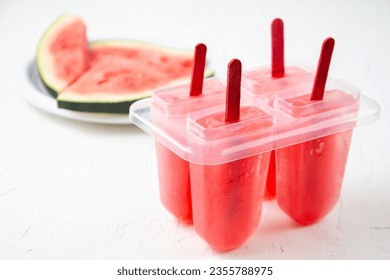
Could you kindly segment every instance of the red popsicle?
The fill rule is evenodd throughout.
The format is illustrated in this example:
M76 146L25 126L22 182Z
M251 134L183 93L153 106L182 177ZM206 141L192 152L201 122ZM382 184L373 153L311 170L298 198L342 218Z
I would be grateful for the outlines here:
M352 129L347 130L276 150L277 197L277 201L282 210L299 223L304 224L311 224L317 222L327 215L334 207L339 198L341 188L352 134ZM314 105L318 102L322 102L329 67L334 44L334 39L328 37L323 44L312 93L310 98L306 95L288 100L298 111ZM344 107L351 105L351 99L342 91L333 90L326 93L336 98L339 98L338 107ZM328 111L335 109L324 103L321 110ZM322 112L314 112L315 115Z
M160 143L156 141L156 150L158 167L158 171L160 194L160 199L165 208L181 221L188 223L192 223L192 214L191 191L189 165L188 161L184 160ZM202 94L203 83L207 48L204 44L199 44L195 47L194 58L194 63L189 96L196 98ZM175 126L171 123L161 123L160 126Z
M259 223L262 205L265 182L268 167L270 152L247 157L223 164L212 165L190 164L193 206L194 227L198 234L214 249L220 251L227 251L239 247L252 235ZM256 107L240 107L240 95L241 63L236 58L229 63L226 104L226 111L212 114L199 119L197 123L206 129L212 129L224 127L226 132L230 126L265 113ZM256 124L252 127L245 127L245 130L258 129L260 125ZM226 133L225 137L232 137L231 133ZM224 145L229 145L229 141L224 141Z

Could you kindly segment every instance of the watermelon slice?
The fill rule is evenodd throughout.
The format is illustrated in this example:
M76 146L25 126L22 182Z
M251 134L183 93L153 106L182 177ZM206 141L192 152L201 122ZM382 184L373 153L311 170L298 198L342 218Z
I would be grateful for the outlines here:
M123 113L127 113L131 103L142 98L149 97L154 90L161 87L187 82L190 80L193 62L193 52L169 48L144 42L119 40L113 41L108 40L91 43L90 56L91 67L81 77L62 92L57 98L59 107L77 111Z
M52 23L43 35L38 45L36 56L36 62L39 74L44 84L50 93L55 97L80 76L89 68L89 49L86 34L86 27L82 19L79 17L68 14L61 15L53 24Z
M150 96L152 92L159 88L173 85L190 81L193 63L193 52L160 46L155 44L138 41L122 40L103 40L88 44L85 25L80 17L65 14L58 18L47 30L42 37L38 46L36 61L39 74L43 82L51 94L57 98L58 107L76 111L107 113L128 113L129 107L134 101ZM212 72L206 71L205 76L211 76Z

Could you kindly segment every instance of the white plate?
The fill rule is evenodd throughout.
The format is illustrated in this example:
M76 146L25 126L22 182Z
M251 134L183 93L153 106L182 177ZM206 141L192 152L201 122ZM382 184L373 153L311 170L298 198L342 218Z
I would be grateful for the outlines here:
M116 114L96 113L78 112L60 108L57 107L57 102L49 93L45 88L40 79L35 64L35 60L31 60L27 67L25 85L21 93L24 98L30 103L36 107L46 112L70 119L85 122L108 124L132 124L129 118L128 114Z

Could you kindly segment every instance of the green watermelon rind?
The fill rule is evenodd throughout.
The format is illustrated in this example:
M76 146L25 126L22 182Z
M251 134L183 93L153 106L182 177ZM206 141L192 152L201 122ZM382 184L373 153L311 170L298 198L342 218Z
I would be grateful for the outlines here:
M90 94L86 95L66 91L67 83L51 74L55 72L50 60L50 56L45 46L50 45L50 36L55 35L57 30L60 30L64 25L77 20L83 20L79 17L66 13L56 19L46 30L40 38L36 52L36 64L39 77L48 93L57 99L57 104L59 108L83 112L110 113L127 114L129 108L132 103L138 100L149 97L157 88L151 88L138 93L134 92L127 94L102 94L100 93L92 94L92 99ZM169 54L193 57L193 51L185 49L174 48L154 43L139 40L117 39L106 39L89 42L89 47L94 48L102 46L131 47L137 47L145 49L149 48L153 50L158 50L163 51ZM173 86L190 82L190 77L175 79L159 88ZM214 71L206 70L205 77L210 77L214 75ZM84 72L80 77L84 76Z
M93 93L85 95L74 92L62 92L57 98L58 107L64 109L75 111L88 112L118 114L128 114L128 111L131 104L138 100L149 97L157 88L151 88L140 92L134 92L127 94ZM90 42L90 47L93 48L101 46L105 47L106 46L135 47L149 48L155 50L161 50L165 52L177 55L183 55L189 57L193 57L193 52L189 50L173 48L138 40L126 40L115 39L111 40L101 40ZM159 88L173 86L190 82L190 77L175 79ZM211 77L215 72L206 69L205 73L205 77Z
M59 108L65 109L73 111L83 112L98 113L121 114L128 114L129 108L133 103L141 99L142 98L131 100L120 102L111 103L105 102L87 102L89 103L81 102L71 102L63 101L59 100L57 103Z
M36 65L38 72L39 77L50 95L56 98L62 90L62 88L68 85L59 79L55 79L53 75L50 80L47 73L54 73L54 69L50 69L50 62L47 61L48 57L47 52L44 48L50 38L49 39L49 35L57 33L55 31L61 28L64 24L73 20L81 20L81 18L67 13L65 13L58 17L54 22L50 24L41 37L38 43L36 51Z

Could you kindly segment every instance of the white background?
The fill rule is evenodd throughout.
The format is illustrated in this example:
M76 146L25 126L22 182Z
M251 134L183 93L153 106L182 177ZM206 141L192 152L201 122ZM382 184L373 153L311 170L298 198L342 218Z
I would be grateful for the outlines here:
M212 1L208 0L186 1L44 1L0 0L0 251L0 259L390 259L390 123L388 82L390 78L390 1ZM341 198L335 209L320 223L307 227L298 226L282 213L274 202L265 203L261 224L251 239L239 249L223 254L214 252L197 236L192 227L179 224L159 203L154 143L153 139L133 125L118 126L83 123L64 119L41 111L27 103L20 95L25 88L27 65L33 58L38 39L47 26L58 16L65 11L80 15L86 20L89 39L110 38L147 38L191 47L200 42L207 44L209 64L219 77L225 77L227 64L231 58L239 58L246 69L270 62L270 37L269 26L273 18L282 17L285 23L285 58L301 58L313 64L317 63L322 40L329 36L335 37L336 44L330 72L331 77L343 79L360 88L364 94L378 101L383 109L379 122L355 130Z

